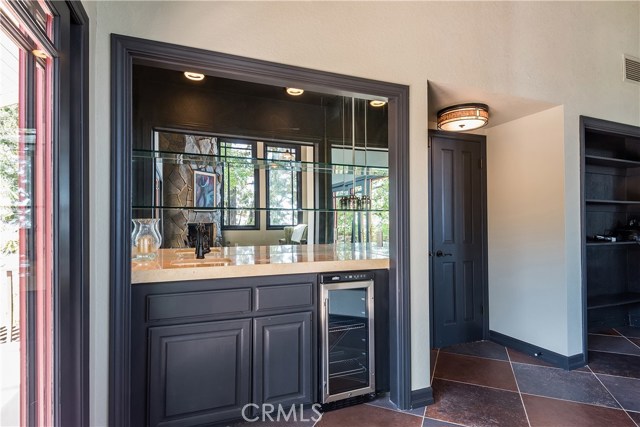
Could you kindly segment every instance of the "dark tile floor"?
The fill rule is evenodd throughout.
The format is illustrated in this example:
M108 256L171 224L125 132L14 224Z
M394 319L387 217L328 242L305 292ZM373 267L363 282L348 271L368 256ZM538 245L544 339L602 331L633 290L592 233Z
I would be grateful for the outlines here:
M625 328L599 330L589 334L589 366L578 370L566 371L553 367L546 362L490 342L470 343L432 351L432 385L435 401L434 405L401 412L385 397L369 403L325 413L319 422L305 421L269 424L275 426L308 427L429 427L463 426L484 427L496 426L517 427L604 427L640 427L640 328ZM248 427L262 423L243 423L242 427ZM309 411L307 418L316 415Z

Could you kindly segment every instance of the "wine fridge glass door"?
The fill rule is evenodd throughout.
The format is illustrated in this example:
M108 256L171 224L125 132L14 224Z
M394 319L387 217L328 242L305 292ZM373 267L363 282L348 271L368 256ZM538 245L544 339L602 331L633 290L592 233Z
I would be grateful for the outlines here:
M322 290L323 352L323 403L375 392L374 338L373 281L369 281L337 283L323 285Z

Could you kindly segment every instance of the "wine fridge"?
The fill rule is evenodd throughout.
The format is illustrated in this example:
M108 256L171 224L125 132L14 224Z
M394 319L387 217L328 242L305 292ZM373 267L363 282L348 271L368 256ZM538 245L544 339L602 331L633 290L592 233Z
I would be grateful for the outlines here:
M369 272L361 273L341 273L321 275L321 325L322 377L321 381L322 393L322 404L372 393L375 393L374 296L374 274Z

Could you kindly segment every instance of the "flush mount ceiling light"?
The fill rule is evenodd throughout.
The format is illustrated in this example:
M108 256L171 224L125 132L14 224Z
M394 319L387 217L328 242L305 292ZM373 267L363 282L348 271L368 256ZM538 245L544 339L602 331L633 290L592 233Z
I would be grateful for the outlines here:
M472 130L480 128L488 124L489 114L489 109L487 105L478 103L469 103L456 105L442 109L437 114L437 125L438 129L448 131L459 132Z
M286 92L290 95L295 96L299 96L303 94L304 92L304 90L303 89L287 87L286 90Z
M200 81L204 79L204 74L194 72L186 71L184 73L185 77L191 80L196 81Z
M370 106L375 107L381 107L385 105L386 105L386 101L378 100L372 100L369 102Z

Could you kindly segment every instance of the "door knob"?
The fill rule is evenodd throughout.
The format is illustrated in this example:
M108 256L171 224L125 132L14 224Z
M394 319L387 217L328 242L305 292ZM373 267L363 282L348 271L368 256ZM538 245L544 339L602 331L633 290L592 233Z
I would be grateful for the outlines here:
M452 254L450 253L445 253L441 250L438 250L435 255L436 255L436 257L452 256Z

